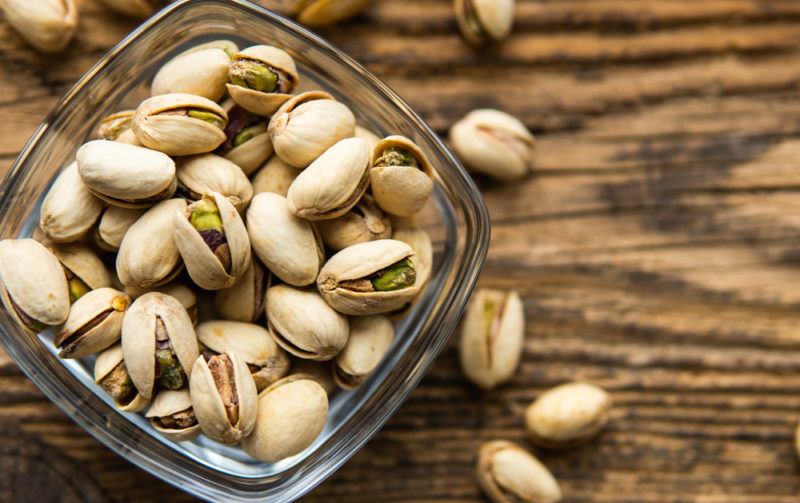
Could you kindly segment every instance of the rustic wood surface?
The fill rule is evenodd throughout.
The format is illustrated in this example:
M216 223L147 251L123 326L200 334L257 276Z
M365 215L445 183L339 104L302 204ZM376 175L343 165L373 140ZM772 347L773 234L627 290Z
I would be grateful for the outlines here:
M372 502L426 500L473 501L481 498L472 475L476 447L484 440L501 437L522 441L522 412L544 388L572 379L585 379L609 389L616 402L611 424L600 437L580 449L540 455L561 482L568 502L797 502L800 479L791 441L800 406L800 2L744 0L519 0L514 35L501 47L471 51L458 36L449 0L378 1L368 14L322 33L383 78L441 133L473 107L497 107L518 115L539 137L538 173L526 182L504 186L480 180L493 219L493 239L481 284L521 291L527 317L527 343L521 368L511 385L483 394L462 379L452 343L398 415L337 474L313 492L308 501ZM131 466L74 425L3 356L0 360L0 498L4 501L89 501L188 500L187 496ZM81 31L64 55L45 57L31 52L5 24L0 22L0 168L7 169L40 120L72 83L135 24L86 0L81 3Z

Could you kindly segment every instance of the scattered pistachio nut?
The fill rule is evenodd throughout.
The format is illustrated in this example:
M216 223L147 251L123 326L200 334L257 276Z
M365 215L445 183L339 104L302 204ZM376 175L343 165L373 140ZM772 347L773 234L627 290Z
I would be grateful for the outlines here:
M514 0L454 0L455 16L460 30L466 41L472 45L477 46L500 41L507 38L511 31L514 15Z
M539 460L526 450L514 443L507 441L497 440L484 443L480 448L476 468L476 475L479 486L493 503L514 503L518 502L535 503L556 503L562 500L562 493L558 483L551 473Z
M230 161L234 163L248 176L261 167L273 154L273 149L268 132L269 118L253 114L229 100L222 105L228 114L229 120L225 129L226 141L219 147L218 152Z
M368 7L372 2L372 0L312 0L299 2L302 8L297 15L297 20L302 24L313 27L319 27L328 26L350 18L356 15Z
M302 171L287 164L277 156L272 156L256 173L252 180L253 189L255 194L266 192L275 193L285 197L287 196L289 188L293 182Z
M335 358L333 369L335 382L343 389L352 389L359 386L379 364L388 350L394 336L394 328L391 322L387 317L380 315L355 317L350 320L350 334L347 343L341 352Z
M407 138L400 136L390 136L378 142L372 153L372 168L369 172L369 180L373 196L378 205L385 211L393 215L404 217L413 215L420 211L427 201L433 189L433 169L426 157L416 144Z
M334 250L341 250L355 244L382 239L390 238L392 234L392 227L390 218L375 203L372 197L365 194L352 209L343 215L334 219L317 221L315 224L324 244Z
M176 390L167 389L159 391L146 413L152 427L160 433L171 440L178 442L191 440L201 433L201 429L194 412L192 401L188 387Z
M230 64L228 72L230 83L226 86L232 99L243 108L257 115L266 116L272 115L281 105L291 98L291 94L298 83L299 78L294 61L290 55L281 49L271 46L260 45L247 48L235 54Z
M215 295L214 302L217 311L223 319L250 323L255 321L264 314L264 308L266 297L266 290L270 281L269 274L257 257L252 257L250 266L245 271L241 278L229 288L218 290Z
M124 362L121 344L117 343L99 353L95 361L94 370L94 381L113 399L116 408L124 412L140 412L149 406L150 401L141 396L133 384Z
M119 248L125 235L130 227L145 213L146 209L126 208L115 206L108 206L102 213L100 217L94 233L94 241L97 246L103 250L111 252L116 252Z
M151 85L152 96L177 93L182 93L201 96L213 101L218 101L226 93L226 84L228 80L228 69L233 55L239 51L238 46L230 40L217 40L195 46L179 54L162 66L156 74Z
M18 32L31 46L40 51L48 53L54 53L62 51L73 37L78 23L78 11L74 0L37 0L32 2L28 0L0 0L0 9L3 13L8 24Z
M177 162L177 174L178 186L177 193L190 200L201 200L204 194L215 192L227 197L237 199L234 204L241 213L249 205L253 195L253 187L241 168L229 160L214 154L203 154L180 158Z
M92 249L79 243L71 243L69 244L54 245L49 247L61 264L67 279L69 291L70 302L74 302L90 291L95 289L112 286L112 279L105 265Z
M558 449L573 447L581 444L596 436L608 422L612 405L612 399L606 391L592 384L581 382L573 382L558 386L547 391L529 406L525 416L528 433L535 444L545 448Z
M73 162L60 173L48 191L41 205L39 225L45 236L55 242L71 242L80 239L94 225L103 207L102 201L94 196L82 182L78 170L77 163Z
M59 350L59 358L79 358L102 351L118 341L120 337L123 318L131 302L130 296L111 288L98 288L87 293L74 302L70 310L69 315L60 331L54 338L54 344Z

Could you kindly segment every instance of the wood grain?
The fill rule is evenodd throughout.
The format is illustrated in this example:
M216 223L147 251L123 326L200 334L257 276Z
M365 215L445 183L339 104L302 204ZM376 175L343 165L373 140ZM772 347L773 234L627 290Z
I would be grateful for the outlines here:
M787 0L518 0L515 33L504 45L476 51L461 42L448 0L378 1L365 15L321 33L382 77L443 135L459 117L476 107L497 107L518 115L539 137L537 174L522 184L502 185L479 178L494 223L491 248L481 285L520 290L525 303L527 342L521 368L510 386L484 394L463 380L452 343L398 415L340 471L311 494L309 502L472 501L481 499L472 475L476 447L485 439L502 437L523 442L522 417L525 406L547 387L572 379L586 379L609 389L616 403L609 429L587 446L561 453L539 452L561 483L568 502L794 502L800 492L799 470L791 439L800 411L800 245L800 3ZM186 496L129 465L73 425L3 357L0 364L0 500L56 499L90 501L188 500ZM0 110L0 169L7 169L30 134L59 96L107 49L135 25L88 1L80 2L82 30L64 56L43 57L32 52L0 22Z

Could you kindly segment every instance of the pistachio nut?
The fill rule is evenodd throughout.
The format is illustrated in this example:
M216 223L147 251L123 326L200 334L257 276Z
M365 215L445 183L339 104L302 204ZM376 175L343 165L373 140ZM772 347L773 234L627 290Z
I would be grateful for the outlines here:
M130 296L111 288L99 288L86 293L73 303L68 317L59 333L54 337L54 344L59 350L59 357L64 358L80 358L103 350L120 340L122 321L131 300Z
M378 365L388 350L394 336L394 328L391 322L387 317L380 315L355 317L350 320L350 334L347 343L343 349L336 357L333 367L333 374L336 383L343 389L352 389L359 386Z
M460 31L467 42L475 46L496 42L505 39L510 34L513 22L514 12L514 0L454 0L455 15Z
M94 233L94 241L97 246L104 250L113 252L118 250L125 235L130 227L145 213L145 209L133 208L126 208L115 206L108 206L102 213Z
M278 194L285 197L288 193L289 188L301 171L287 164L277 156L272 156L266 164L260 169L256 173L252 180L253 189L255 194L263 192L269 192Z
M33 332L39 332L50 326L60 325L66 320L70 309L68 285L61 265L53 253L38 242L32 239L5 239L0 242L0 281L2 285L0 296L9 314L22 326Z
M70 242L80 239L94 224L102 210L103 203L90 192L83 183L78 172L77 163L73 162L60 173L48 191L41 205L39 225L45 236L55 242Z
M200 200L204 194L216 192L226 197L238 199L235 206L241 212L249 205L253 195L253 188L247 177L237 165L226 159L214 154L202 154L200 155L180 158L177 163L178 194L191 200Z
M355 130L355 118L347 106L333 99L330 94L320 91L312 91L297 95L286 101L271 118L268 130L275 153L289 165L299 168L305 168L328 149L341 140L353 137Z
M273 149L268 133L269 118L252 114L230 100L222 105L228 114L229 120L225 129L226 141L219 147L218 152L230 161L236 164L248 177L267 161L273 153Z
M54 245L49 247L63 267L68 283L70 302L74 302L90 291L95 289L112 286L112 279L106 266L92 249L82 244L72 243L73 244Z
M136 137L132 130L132 121L135 114L135 110L124 110L112 114L102 119L97 131L97 136L101 139L120 142L140 146L141 144Z
M392 236L392 228L390 219L375 203L372 197L365 194L352 209L343 215L334 219L317 221L315 225L325 245L334 250L340 250L352 245L365 242L388 238Z
M517 292L483 289L479 289L474 294L468 306L462 323L460 345L460 360L463 371L470 380L483 389L490 389L512 378L517 367L523 349L525 324L523 307Z
M245 361L235 351L227 351L218 355L201 354L195 362L190 381L190 391L195 415L203 433L212 439L230 445L236 444L244 437L251 433L255 425L257 413L257 393L256 386Z
M407 138L400 136L390 136L378 142L372 153L372 168L369 175L372 193L378 205L386 212L401 217L410 216L420 211L427 201L433 189L433 169L425 156L416 144Z
M284 103L290 98L292 92L299 81L299 77L294 61L290 55L281 49L271 46L259 45L246 48L234 55L229 67L228 74L230 82L227 86L228 91L232 99L241 107L256 115L267 116L271 115Z
M125 287L125 292L133 298L137 298L152 291L159 292L174 298L183 306L192 321L193 324L197 325L198 315L198 298L196 293L190 288L178 281L174 281L156 288Z
M549 470L533 455L518 445L509 441L497 440L484 443L480 448L476 469L476 475L479 486L493 503L514 503L518 502L535 503L556 503L562 500L562 493L558 483Z
M396 240L386 239L357 244L344 249L331 257L321 270L317 280L317 286L324 299L335 309L343 314L358 315L376 314L393 311L400 308L413 299L419 290L416 284L417 275L413 261L413 249L407 244Z
M266 311L270 334L279 345L291 354L301 358L323 361L332 359L343 349L347 342L349 334L349 327L347 318L333 310L317 293L311 290L294 288L287 285L276 285L268 289Z
M572 382L555 387L545 392L527 408L525 417L527 429L532 441L541 447L559 449L577 446L596 436L605 426L609 419L613 399L606 391L592 384L581 382Z
M98 354L94 367L94 381L108 394L113 398L116 408L125 412L140 412L150 405L150 401L141 396L136 389L128 373L123 357L121 344L117 343Z
M290 211L297 216L310 220L322 220L335 218L342 215L351 209L364 194L369 184L369 148L364 140L357 138L347 138L336 143L327 150L298 175L288 190L287 199Z
M194 412L192 400L188 387L177 390L163 390L158 393L146 413L152 427L169 439L178 442L191 440L202 432Z
M167 283L176 277L183 267L180 254L174 241L171 237L174 223L174 215L176 211L184 211L187 205L184 199L169 199L158 204L147 211L129 228L122 240L116 260L117 275L123 285L153 288Z
M312 0L303 2L304 6L298 15L298 21L303 24L308 26L317 27L327 26L352 17L364 10L372 3L372 0Z
M333 377L332 368L333 361L317 361L294 357L290 357L290 375L306 375L303 377L312 378L318 382L329 396L332 393L337 389L337 385Z
M520 120L499 110L479 109L471 112L451 127L448 140L456 154L468 169L505 181L510 181L523 178L529 174L532 168L535 148L535 139Z
M152 96L176 93L184 93L204 97L216 102L226 93L226 84L228 80L228 69L232 55L239 51L238 47L234 42L227 40L217 40L195 46L177 55L161 67L153 79L151 87Z
M242 441L242 447L247 454L261 461L273 463L297 454L309 447L322 431L328 416L328 401L326 392L316 380L301 375L287 377L273 384L258 395L258 412L256 425L252 433Z
M92 194L115 206L138 208L151 206L155 203L172 196L176 189L175 164L167 155L150 149L128 144L103 140L95 140L84 144L77 152L78 171L83 182Z
M158 292L149 292L136 299L131 305L123 320L121 336L124 359L131 378L139 393L146 398L152 398L159 389L172 390L180 389L187 384L194 362L199 355L199 349L191 319L183 306L174 297Z
M224 319L245 322L255 322L264 312L264 305L266 297L266 291L269 281L268 273L257 257L253 257L249 266L239 280L231 287L217 291L214 300L214 304L220 316Z
M223 196L218 193L212 193L187 206L184 211L176 211L174 220L173 237L190 276L197 285L206 290L216 290L232 286L244 273L251 261L251 249L245 225L235 207Z
M150 16L157 10L169 4L171 0L99 0L105 5L111 9L125 15L140 18L146 18Z
M78 18L78 11L74 0L37 0L33 3L29 0L0 0L0 7L8 24L18 32L31 46L42 52L53 53L62 51L72 38L76 29Z
M370 130L356 124L355 132L354 136L363 140L367 143L370 148L370 153L372 151L381 139L381 138Z
M196 330L198 339L203 346L217 354L232 351L242 358L246 364L258 390L262 390L285 375L289 369L289 358L285 351L277 345L265 328L251 323L220 320L213 320L199 324Z
M227 113L216 103L204 97L181 93L174 93L154 96L143 101L138 107L132 123L132 129L141 143L145 146L172 156L180 156L211 152L221 145L226 139L224 131L228 120Z
M277 194L265 192L255 195L247 212L247 228L253 249L261 261L277 276L290 285L303 286L313 283L324 261L324 252L313 227L309 222L290 213L286 198Z

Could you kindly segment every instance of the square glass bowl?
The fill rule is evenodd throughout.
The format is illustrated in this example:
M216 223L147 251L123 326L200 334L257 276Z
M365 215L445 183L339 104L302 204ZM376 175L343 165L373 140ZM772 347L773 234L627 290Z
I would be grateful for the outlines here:
M439 353L456 324L475 283L487 251L490 230L486 209L476 188L441 140L396 94L358 64L314 34L249 2L238 0L182 0L171 5L129 35L78 81L39 127L22 152L0 188L0 238L30 237L37 223L40 203L55 175L74 159L75 151L88 139L101 117L118 110L133 107L147 95L147 85L160 65L177 53L199 43L220 38L235 40L241 47L261 43L282 47L294 56L303 82L299 90L324 89L352 108L360 124L380 134L402 134L414 140L428 156L438 175L437 186L423 222L433 237L435 253L433 276L424 294L407 317L398 324L392 348L372 376L357 390L333 394L327 424L318 439L304 452L275 464L260 463L239 450L203 438L190 442L174 443L157 434L140 415L117 412L108 396L92 381L93 359L59 360L52 344L52 331L32 338L17 327L6 310L0 308L0 342L17 364L52 401L96 438L131 462L185 491L206 499L221 501L291 501L305 494L341 465L382 426L406 398Z

